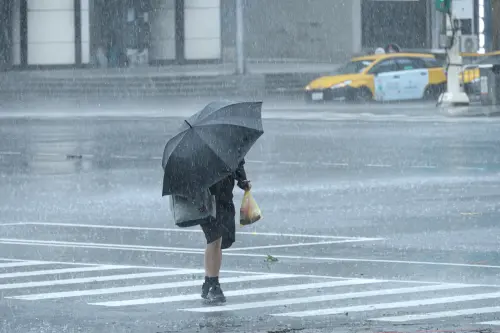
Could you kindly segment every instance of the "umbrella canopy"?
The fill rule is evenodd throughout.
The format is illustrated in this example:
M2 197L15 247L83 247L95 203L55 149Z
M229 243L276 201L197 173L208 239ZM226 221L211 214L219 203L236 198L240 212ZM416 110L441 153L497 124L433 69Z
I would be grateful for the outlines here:
M263 133L261 114L262 102L233 102L225 101L209 103L206 107L183 122L177 134L167 142L164 151L162 165L164 170L163 189L163 195L180 194L188 195L209 187L234 172L240 162Z

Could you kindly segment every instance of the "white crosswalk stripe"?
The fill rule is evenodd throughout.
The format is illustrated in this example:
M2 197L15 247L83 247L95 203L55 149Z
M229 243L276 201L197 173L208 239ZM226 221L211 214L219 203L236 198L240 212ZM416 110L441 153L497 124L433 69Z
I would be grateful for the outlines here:
M277 306L321 302L334 300L353 299L351 298L385 295L403 294L437 290L444 290L458 288L464 288L464 285L449 285L441 285L392 289L378 290L363 292L357 292L341 294L331 294L318 296L294 298L249 303L235 304L224 306L181 309L185 311L200 312L218 312L230 310L241 310ZM316 310L308 311L306 316L313 316ZM281 315L296 316L300 316L299 313L293 313L289 314L283 314ZM343 313L347 311L335 310L339 313Z
M477 324L484 325L489 325L496 326L500 326L500 320L496 321L493 321L481 322Z
M176 275L191 274L200 272L200 270L180 270L178 271L167 271L153 272L130 274L125 274L106 276L79 278L67 279L59 280L41 281L20 283L4 284L0 284L0 290L13 289L28 288L50 286L61 285L76 284L96 282L111 281L133 279L145 278L152 277L158 277Z
M37 294L33 294L21 296L7 297L9 298L29 300L57 299L64 298L85 296L115 294L142 291L146 291L187 287L200 286L205 280L192 280L190 281L151 284L122 287L115 287L87 290L81 290L65 292L58 292ZM248 276L232 278L222 278L219 282L224 283L254 281L276 279L283 279L289 277L293 277L293 275L287 275L269 274L267 275Z
M225 292L226 297L262 294L271 293L275 293L289 291L295 291L340 286L357 285L373 283L378 283L385 282L382 280L376 280L361 279L357 280L334 281L315 283L291 285L287 285L274 287L254 288L250 289L234 290ZM149 304L168 303L181 301L196 300L200 298L200 294L192 294L188 295L173 296L158 298L150 298L121 301L116 301L93 303L94 305L98 305L114 307L121 306L140 305Z
M437 298L423 299L399 302L386 303L370 304L358 306L353 306L334 308L296 312L292 312L276 314L271 314L275 316L300 317L305 317L325 315L332 315L353 312L360 312L367 311L415 307L426 305L446 304L447 303L470 301L500 298L500 292L492 293L466 295Z
M266 315L281 317L316 318L320 316L333 316L348 313L361 313L367 316L367 320L390 323L425 322L431 320L481 315L481 321L477 320L473 324L497 326L498 322L500 291L500 286L469 284L387 280L381 279L315 276L311 275L226 271L220 281L228 301L224 305L210 306L201 306L200 288L203 282L204 271L200 269L188 269L130 266L123 265L60 263L30 260L10 262L4 259L0 264L0 288L4 299L37 302L66 299L70 302L85 297L85 301L89 306L114 308L163 305L186 314L219 313L236 314L240 311L254 311ZM437 309L437 305L450 305L454 307ZM394 310L393 315L381 310Z
M45 265L50 264L46 262L32 261L27 261L23 262L17 261L15 262L0 263L0 269L3 268L4 268L25 267L39 265Z
M59 274L74 273L89 272L98 271L113 270L124 269L119 267L106 265L100 266L81 267L73 268L65 268L59 269L41 270L35 271L17 272L0 274L0 279L13 278L26 277L33 276L52 275Z
M431 313L419 314L415 314L403 316L397 316L377 318L371 320L375 321L398 322L403 322L419 320L424 320L449 317L454 317L466 315L484 314L500 312L500 306L493 306L495 307L490 307L467 309L463 309L452 311L444 311Z

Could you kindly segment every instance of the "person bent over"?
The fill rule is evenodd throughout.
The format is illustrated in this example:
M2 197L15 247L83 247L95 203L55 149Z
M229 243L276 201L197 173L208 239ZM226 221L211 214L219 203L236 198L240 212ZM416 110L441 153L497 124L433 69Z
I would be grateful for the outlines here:
M205 268L205 281L202 286L202 292L201 297L209 303L217 303L226 301L224 294L220 286L219 279L219 275L222 262L222 249L226 249L232 246L235 241L235 231L236 227L235 214L235 206L233 200L233 191L235 183L243 190L250 190L251 186L247 178L244 167L245 161L243 160L239 165L235 172L212 186L210 189L211 194L215 196L216 206L216 218L214 222L203 224L201 226L206 238L207 244L205 252L204 264Z

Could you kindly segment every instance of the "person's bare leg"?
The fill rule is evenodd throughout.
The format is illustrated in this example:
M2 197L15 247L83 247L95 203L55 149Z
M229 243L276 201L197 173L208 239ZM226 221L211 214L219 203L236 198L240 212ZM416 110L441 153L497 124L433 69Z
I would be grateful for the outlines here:
M211 243L207 245L205 252L205 282L202 288L202 298L206 299L209 303L218 302L225 302L226 300L219 283L219 276L221 265L222 255L221 245L222 241L220 237L218 240Z
M205 275L208 277L218 277L220 272L221 264L222 260L221 241L221 237L219 239L209 244L207 244L205 252Z

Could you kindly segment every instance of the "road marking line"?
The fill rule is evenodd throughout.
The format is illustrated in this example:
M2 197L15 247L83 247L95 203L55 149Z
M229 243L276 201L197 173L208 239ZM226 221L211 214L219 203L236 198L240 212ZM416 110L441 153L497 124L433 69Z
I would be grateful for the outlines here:
M51 264L46 262L32 261L19 261L21 262L16 262L0 263L0 268L4 268L21 267L31 266L40 265L44 265Z
M70 261L72 262L58 261L50 261L49 264L55 264L75 266L98 266L103 265L110 266L114 266L118 268L131 268L157 270L178 270L185 269L185 267L175 267L155 266L133 265L121 266L123 265L113 265L106 263L98 263L78 262ZM312 278L345 280L358 279L358 277L343 277L327 275L299 274L292 274L296 277ZM443 284L443 281L408 280L388 279L382 279L385 281L408 284L426 284L430 285ZM266 275L270 272L241 271L237 270L226 270L222 269L221 272L226 273L243 274ZM483 287L500 288L500 285L490 284L473 284L474 287ZM34 260L29 260L6 258L0 258L0 260L21 262L32 261ZM265 258L268 256L263 256L259 255L259 257ZM471 286L468 284L461 284L465 286ZM456 285L461 283L452 283ZM276 275L280 273L272 273Z
M121 267L104 265L102 266L92 266L71 268L67 268L46 270L19 272L0 274L0 279L5 278L27 277L30 276L38 276L56 274L74 273L100 271L125 269Z
M10 223L0 223L0 227L5 226L16 226L23 225L26 223L22 222L14 222Z
M122 280L127 280L143 278L159 277L190 274L203 273L203 270L185 269L187 270L153 272L124 274L116 275L102 276L79 278L56 280L26 282L22 283L0 284L0 290L5 290L37 287L61 285L66 285L98 282Z
M6 151L2 151L1 150L0 155L22 155L22 153L20 152Z
M110 155L111 158L120 159L138 159L142 157L138 156L122 155Z
M114 267L117 269L138 269L161 270L182 270L186 267L169 267L155 266L133 265L113 265L104 263L95 263L75 262L53 261L44 261L44 263L51 264L67 265L76 266L107 266ZM346 280L352 278L329 276L316 275L300 274L294 274L294 276L299 277L313 278L336 279ZM270 272L253 272L249 271L227 270L222 269L221 272L228 273L241 274L245 274L266 275ZM27 262L28 260L15 259L5 258L0 258L0 260L22 262ZM427 282L430 284L436 284L436 282ZM425 282L417 282L420 283L427 283ZM34 262L30 260L28 261Z
M306 311L292 312L276 314L270 314L273 316L298 317L303 317L316 316L342 314L353 312L361 312L378 310L413 307L428 305L445 304L450 303L470 301L489 299L495 299L500 297L500 292L490 293L466 295L448 297L424 299L398 302L386 303L370 304L358 306L352 306L337 308L322 309Z
M56 153L46 153L41 152L33 154L36 156L46 156L55 157L64 156L64 154Z
M487 322L482 322L476 324L485 325L489 325L500 326L500 321L485 321ZM499 311L494 311L497 312ZM499 306L498 308L500 308Z
M6 298L29 300L33 300L54 299L74 297L123 293L156 290L174 288L200 286L205 280L190 280L192 281L187 281L141 285L105 288L89 290L81 290L62 292L35 294L23 295L7 297ZM258 281L275 279L296 278L296 275L286 274L268 274L264 275L257 275L238 277L221 278L220 283L227 283L251 281Z
M299 247L306 246L323 245L336 244L356 242L362 242L378 240L384 240L381 238L379 239L355 239L337 240L333 241L313 242L306 243L284 244L275 245L261 246L247 247L239 248L234 248L226 249L225 252L232 251L230 252L245 250L256 250L263 249L280 248Z
M479 170L484 171L485 169L486 168L479 167L475 167L459 166L454 167L459 170Z
M455 317L465 315L485 314L490 313L495 313L500 312L500 306L493 307L487 307L471 309L464 309L449 311L445 311L429 313L398 316L385 317L370 319L368 320L374 321L397 322L406 322L411 321L433 319L449 317Z
M297 256L277 254L270 254L281 259L320 261L345 262L385 263L392 264L421 265L442 266L477 268L485 268L500 269L500 266L496 265L474 264L439 262L410 261L396 260L373 259L351 258L323 257L317 257ZM204 255L204 250L192 250L188 249L180 250L169 250L149 248L140 246L132 246L128 247L123 245L111 246L92 245L92 243L81 243L86 245L54 243L45 243L23 242L22 240L14 241L2 241L0 238L0 244L24 245L29 246L66 247L117 250L142 251L168 253L189 254L199 254ZM225 256L232 256L258 258L267 258L267 255L254 253L225 252ZM488 285L492 287L497 285Z
M376 167L385 168L392 167L392 165L382 164L366 164L367 167Z
M130 249L157 250L174 250L204 252L204 249L200 248L199 249L191 248L184 248L168 247L154 246L132 245L123 244L101 243L70 242L62 241L52 241L38 240L16 239L8 239L0 238L0 243L4 243L6 244L10 243L25 244L29 244L47 246L57 246L59 245L73 247L97 247L114 249L119 248Z
M107 225L91 224L87 224L48 222L44 222L25 221L21 222L17 222L18 224L29 225L45 225L50 226L73 227L104 229L112 229L135 230L154 231L177 232L191 232L202 233L202 230L190 229L184 230L180 228L158 228L148 227L126 226ZM307 238L330 239L354 239L363 238L368 240L373 238L360 237L340 236L317 235L309 234L272 233L274 232L249 232L237 231L238 234L270 236L292 237L301 238Z
M437 166L431 165L412 165L414 166L410 166L410 168L416 168L429 169L433 169L437 168Z
M295 291L312 289L327 288L341 286L359 285L375 283L383 283L389 281L368 279L352 279L354 280L334 281L315 283L288 285L274 287L254 288L237 290L223 291L226 297L253 295L271 293L277 293L291 291ZM94 303L90 303L88 304L111 307L152 304L167 303L195 300L200 299L200 294L188 294L190 295L167 296L168 297L150 298L117 301L113 301Z
M466 288L464 285L456 284L446 284L442 285L421 286L405 288L387 289L359 292L355 292L339 294L331 294L316 296L284 299L236 304L232 304L223 306L212 307L192 308L180 309L181 311L198 312L208 313L213 312L230 311L250 309L268 307L319 302L357 298L402 294L415 293L420 292Z
M322 164L320 165L331 166L339 166L346 167L350 165L347 163L336 163L324 162L319 164Z

